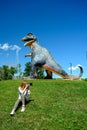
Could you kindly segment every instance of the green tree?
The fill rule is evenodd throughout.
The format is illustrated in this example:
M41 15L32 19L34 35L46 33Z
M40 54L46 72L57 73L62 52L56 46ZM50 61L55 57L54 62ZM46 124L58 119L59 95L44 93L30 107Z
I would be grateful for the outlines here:
M12 79L15 73L17 73L17 72L16 68L11 66L12 67L10 67L6 65L2 65L4 66L0 67L0 80L3 80Z
M29 76L30 74L30 70L31 62L27 62L25 65L24 76Z
M45 77L44 74L44 69L40 68L36 68L37 78L39 79L43 79Z
M44 70L41 68L37 67L36 70L37 78L40 79L44 78ZM30 74L30 70L31 62L27 62L25 65L24 76L29 76Z
M17 69L16 68L11 66L9 69L9 73L8 71L9 75L8 73L8 79L12 79L15 73L17 73Z
M9 69L9 72L14 76L15 73L17 73L17 69L16 68L11 66Z
M2 67L0 67L0 80L4 79L4 71Z
M9 69L7 65L4 65L2 66L4 74L3 75L4 80L7 80L8 79Z

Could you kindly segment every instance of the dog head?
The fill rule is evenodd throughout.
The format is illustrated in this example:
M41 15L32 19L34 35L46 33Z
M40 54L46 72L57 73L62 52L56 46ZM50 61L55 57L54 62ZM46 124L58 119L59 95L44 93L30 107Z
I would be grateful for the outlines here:
M35 37L36 36L31 33L28 33L27 36L23 37L22 40L22 41L27 42L23 45L26 46L30 46L31 47L33 43L34 42L38 39Z

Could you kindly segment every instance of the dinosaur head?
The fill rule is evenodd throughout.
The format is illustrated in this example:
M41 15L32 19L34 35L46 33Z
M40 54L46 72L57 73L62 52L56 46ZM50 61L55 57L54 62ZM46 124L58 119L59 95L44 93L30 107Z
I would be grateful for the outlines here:
M33 43L34 42L38 39L35 37L36 36L31 33L28 33L27 36L23 37L22 40L22 41L27 42L23 45L26 46L30 46L31 47Z

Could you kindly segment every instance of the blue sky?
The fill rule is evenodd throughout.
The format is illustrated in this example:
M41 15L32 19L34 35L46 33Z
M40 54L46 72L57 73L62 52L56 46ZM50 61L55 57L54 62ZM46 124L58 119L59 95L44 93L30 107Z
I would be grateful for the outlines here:
M86 57L87 45L87 1L85 0L0 0L0 67L4 64L11 66L12 65L16 65L18 61L21 65L22 70L23 72L26 62L31 61L31 58L25 58L24 56L27 52L28 54L30 50L28 47L24 47L24 43L20 39L25 36L27 33L31 32L36 35L39 41L40 45L41 45L47 48L51 53L56 61L63 67L66 72L70 73L69 67L71 62L73 66L73 74L79 74L79 69L75 70L76 66L80 63L83 67L84 71L83 77L87 77L87 61Z

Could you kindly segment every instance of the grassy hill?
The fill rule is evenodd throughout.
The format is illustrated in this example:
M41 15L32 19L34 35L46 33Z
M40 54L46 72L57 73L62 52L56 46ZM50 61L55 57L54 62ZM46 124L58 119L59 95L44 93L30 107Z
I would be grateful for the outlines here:
M87 130L87 82L85 81L78 81L58 80L34 80L28 81L33 83L33 86L29 89L31 89L30 102L26 105L26 109L24 113L20 113L21 107L16 111L15 115L11 117L10 114L12 108L17 98L18 93L17 90L21 82L20 80L13 80L11 81L0 81L0 130Z

